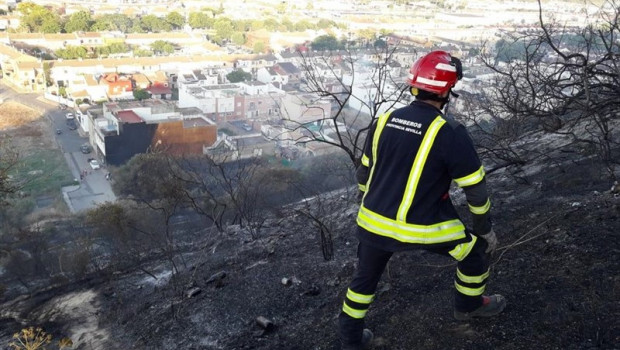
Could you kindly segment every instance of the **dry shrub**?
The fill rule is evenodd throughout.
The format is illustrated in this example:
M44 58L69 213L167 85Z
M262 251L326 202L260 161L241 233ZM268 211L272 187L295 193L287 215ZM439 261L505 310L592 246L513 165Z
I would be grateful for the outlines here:
M35 223L38 225L45 224L49 222L53 222L59 219L66 218L70 215L67 208L63 204L63 202L57 201L51 206L46 207L42 209L39 209L27 215L24 222L31 223Z
M15 128L40 120L42 117L41 113L31 108L16 102L10 101L0 104L0 131L7 129Z
M8 137L15 148L22 154L28 154L30 150L41 149L56 149L57 145L54 141L54 135L50 124L43 114L29 107L13 101L9 101L4 103L0 104L0 137Z

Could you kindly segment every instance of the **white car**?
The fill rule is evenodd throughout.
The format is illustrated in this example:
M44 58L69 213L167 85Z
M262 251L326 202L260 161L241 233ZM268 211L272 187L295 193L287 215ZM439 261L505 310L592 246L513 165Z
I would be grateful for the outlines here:
M93 159L89 163L91 167L93 170L100 169L100 167L101 167L99 162L98 161Z
M69 120L75 119L74 118L74 114L69 112L70 113L66 113L66 119Z

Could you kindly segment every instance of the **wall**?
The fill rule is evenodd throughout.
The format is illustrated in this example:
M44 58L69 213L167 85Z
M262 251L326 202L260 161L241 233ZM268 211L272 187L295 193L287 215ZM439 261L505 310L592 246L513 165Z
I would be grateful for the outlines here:
M194 128L191 121L178 121L162 123L158 124L155 133L151 142L152 149L160 149L168 154L179 155L203 155L203 146L210 146L214 144L217 138L217 125L195 126Z
M134 123L136 124L121 124L121 131L119 135L109 136L105 136L106 158L106 163L117 166L123 164L133 157L134 155L146 152L150 146L157 129L157 124Z

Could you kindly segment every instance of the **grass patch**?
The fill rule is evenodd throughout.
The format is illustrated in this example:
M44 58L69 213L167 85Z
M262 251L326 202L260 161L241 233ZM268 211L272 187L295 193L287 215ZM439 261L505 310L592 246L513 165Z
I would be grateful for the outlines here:
M34 150L20 159L20 164L10 175L23 186L21 191L35 198L41 196L50 196L55 197L61 195L61 187L74 184L74 179L63 155L57 150Z

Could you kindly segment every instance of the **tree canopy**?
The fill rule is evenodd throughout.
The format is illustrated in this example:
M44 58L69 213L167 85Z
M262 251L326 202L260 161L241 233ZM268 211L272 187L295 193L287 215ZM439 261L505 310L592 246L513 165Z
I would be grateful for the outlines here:
M93 24L90 31L119 31L125 33L129 32L132 27L132 20L128 16L121 14L106 14L98 17Z
M150 46L154 53L159 55L164 54L170 54L174 52L175 48L175 47L172 43L162 40L158 40L154 42L150 45Z
M181 29L185 24L185 19L182 15L177 12L174 11L169 13L168 14L165 19L166 22L174 29Z
M57 14L42 6L32 3L27 2L25 3L18 3L17 9L22 15L20 26L28 32L59 33L61 29L61 23L60 18Z
M244 32L252 30L266 29L270 31L304 31L310 29L323 29L344 27L331 20L321 18L315 23L305 19L294 22L287 18L279 15L269 14L261 19L249 20L245 19L233 20L222 16L223 12L222 7L215 9L206 7L198 11L190 12L187 18L178 12L172 11L164 17L160 17L150 14L133 18L123 14L106 14L93 16L86 10L63 16L43 6L30 2L18 3L17 10L22 14L21 23L21 30L28 32L48 33L75 32L82 31L86 32L119 31L123 33L154 33L177 30L181 30L186 24L193 29L216 29L215 41L230 40L233 32ZM287 5L281 3L280 8L285 9Z
M316 38L311 44L312 49L318 51L331 51L338 50L344 48L343 44L337 40L339 39L332 35L323 35Z
M136 100L142 100L150 98L151 95L150 94L147 90L138 88L137 88L133 90L133 95Z
M71 15L68 20L65 24L64 28L66 32L70 33L80 31L89 31L93 23L90 13L86 11L80 11Z
M237 69L226 75L226 77L231 83L235 83L245 81L250 81L252 78L252 74L246 72L241 69Z

